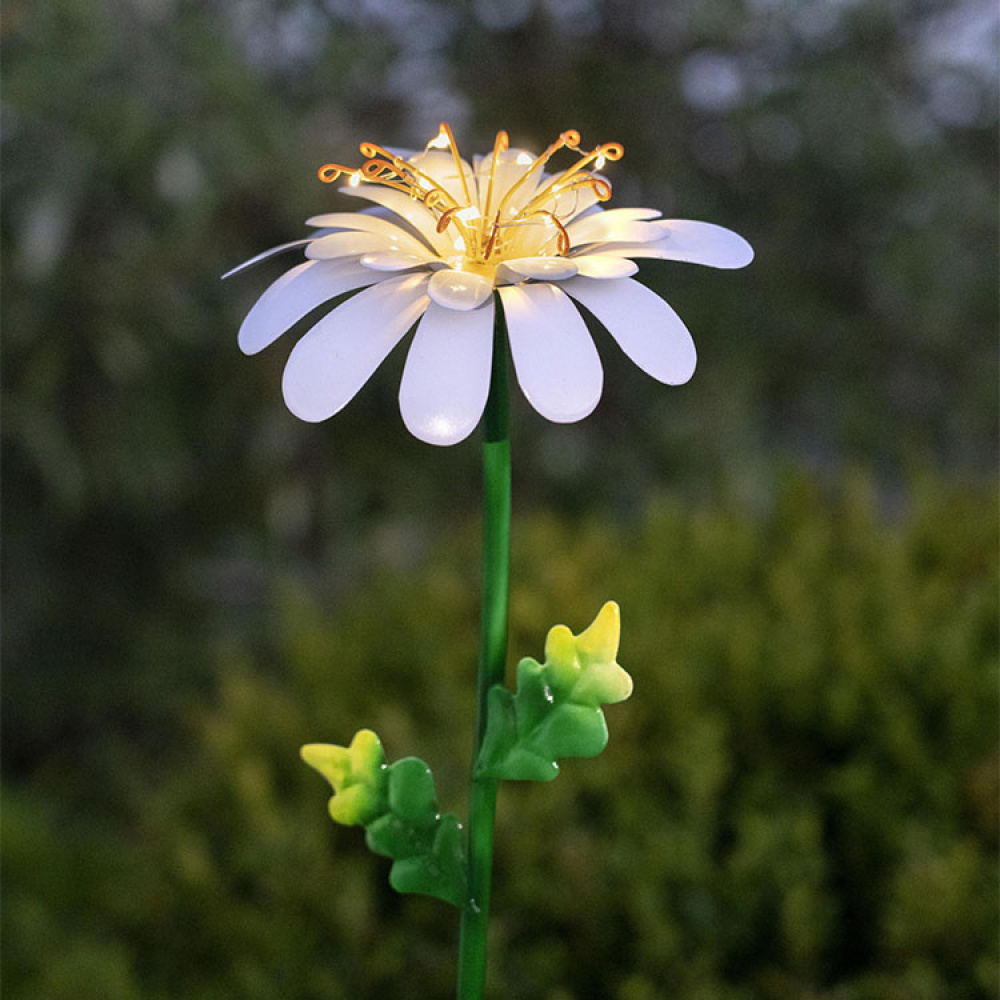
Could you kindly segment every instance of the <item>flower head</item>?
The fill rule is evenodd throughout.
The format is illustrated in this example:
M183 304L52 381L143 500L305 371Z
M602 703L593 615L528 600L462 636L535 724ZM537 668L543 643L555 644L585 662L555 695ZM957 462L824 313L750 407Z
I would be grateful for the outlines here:
M489 391L496 291L503 308L517 380L531 405L546 418L559 423L580 420L594 409L602 391L603 373L598 353L573 300L590 311L638 366L664 384L681 384L691 378L697 357L690 335L669 304L631 277L638 269L632 258L644 257L693 262L721 268L745 267L754 254L744 239L720 226L686 220L662 220L654 209L603 209L612 188L600 171L625 152L619 143L606 143L584 152L577 131L566 131L539 156L509 147L507 133L498 132L491 155L462 160L448 124L420 152L394 151L366 142L359 147L365 162L357 169L331 162L318 170L322 182L344 181L340 191L375 203L363 212L322 214L307 221L318 230L313 236L265 251L228 273L233 274L278 252L304 247L307 260L288 271L266 290L241 325L238 344L249 355L263 349L316 307L361 288L316 323L293 348L285 368L282 393L291 412L307 421L321 421L347 404L415 323L398 398L404 423L416 437L433 444L448 445L464 439L480 421ZM563 149L578 159L559 173L547 170L551 159Z

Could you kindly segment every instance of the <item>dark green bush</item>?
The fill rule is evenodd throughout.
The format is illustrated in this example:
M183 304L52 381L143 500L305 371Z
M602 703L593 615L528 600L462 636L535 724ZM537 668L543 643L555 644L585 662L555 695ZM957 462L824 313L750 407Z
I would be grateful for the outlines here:
M540 654L545 630L559 620L582 629L607 597L623 605L622 663L636 680L633 699L608 711L612 743L598 759L568 762L554 784L503 786L498 829L491 977L492 996L517 998L917 1000L968 1000L996 996L996 787L997 512L995 499L928 481L916 484L904 509L885 512L864 478L829 496L812 481L790 478L764 511L733 503L693 508L663 497L631 528L537 516L515 523L512 658ZM391 758L417 753L434 766L443 807L464 813L476 637L475 525L456 530L417 572L377 577L333 615L296 583L275 583L267 603L269 629L259 645L219 638L217 691L189 710L183 752L116 761L115 809L101 805L109 792L86 785L93 766L56 750L30 784L9 784L4 811L6 996L39 1000L240 1000L443 997L450 995L457 923L452 909L430 899L396 896L386 887L387 861L366 854L359 831L334 827L325 816L326 786L296 758L299 744L313 740L345 742L363 725L377 729Z

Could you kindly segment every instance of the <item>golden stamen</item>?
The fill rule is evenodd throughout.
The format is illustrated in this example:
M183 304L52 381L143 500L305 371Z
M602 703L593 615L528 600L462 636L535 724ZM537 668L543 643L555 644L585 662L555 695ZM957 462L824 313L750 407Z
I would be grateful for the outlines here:
M406 186L405 191L412 197L423 202L430 208L439 207L443 202L453 206L457 205L455 199L437 183L435 179L404 159L375 144L363 142L359 147L362 155L369 158L362 168L370 179L394 186L391 175L395 175Z
M373 182L402 192L440 214L435 228L440 234L453 224L458 233L454 241L456 250L473 263L487 264L495 253L503 254L500 237L501 229L531 224L539 216L556 227L557 253L562 256L569 252L571 242L567 229L555 213L555 202L548 209L542 206L565 193L590 186L599 202L611 197L611 183L585 167L592 164L594 170L601 170L607 162L622 158L625 148L619 143L605 143L586 153L579 150L580 134L574 130L566 130L536 159L522 152L514 162L526 168L503 196L494 212L493 200L500 155L509 149L509 134L500 130L495 138L490 164L488 184L483 213L473 201L451 126L442 122L437 136L427 144L427 149L451 150L459 176L465 200L461 204L435 178L401 157L374 143L362 142L359 148L365 160L360 168L350 168L337 163L324 164L316 173L323 183L332 183L347 175L349 187L358 187L362 181ZM576 164L552 178L522 207L505 220L512 198L535 170L545 165L563 147L578 152L580 159ZM548 238L541 246L549 246Z
M491 209L495 175L497 167L499 154L506 151L509 147L509 138L507 132L502 130L497 133L495 138L491 162L484 215L488 217Z
M438 142L443 134L447 138L447 142L451 150L462 186L466 204L471 203L471 198L466 179L465 173L458 150L450 125L442 122L439 126L439 131Z
M346 174L353 174L357 168L348 167L334 163L328 163L320 167L316 173L321 182L328 184L333 183L340 177Z
M464 225L461 217L462 211L456 205L445 210L439 219L436 226L436 233L444 233L449 224L454 224L459 231L462 242L461 250L465 251L470 245L474 247L478 245L475 232Z
M558 230L557 236L558 240L557 245L558 254L563 255L567 254L570 248L570 237L564 225L551 211L541 210L534 214L548 217Z
M542 201L555 190L570 190L584 186L592 186L599 200L604 201L610 197L611 191L610 184L586 171L583 177L577 177L588 163L599 160L603 163L608 160L615 161L620 160L624 153L624 147L619 143L612 142L600 145L589 153L581 156L580 161L553 179L534 196L529 204L521 212L526 213L537 203ZM571 184L565 183L572 178Z
M560 149L565 147L576 149L580 141L580 133L574 130L567 130L540 155L531 164L505 194L498 209L497 218L500 218L510 199L537 167L543 165Z
M550 210L538 210L527 216L518 215L515 219L494 225L495 230L533 225L533 219L537 216L544 216L557 227L557 250L560 255L565 255L570 250L570 238L568 232L563 224ZM487 260L490 254L486 253ZM488 244L488 250L492 248Z

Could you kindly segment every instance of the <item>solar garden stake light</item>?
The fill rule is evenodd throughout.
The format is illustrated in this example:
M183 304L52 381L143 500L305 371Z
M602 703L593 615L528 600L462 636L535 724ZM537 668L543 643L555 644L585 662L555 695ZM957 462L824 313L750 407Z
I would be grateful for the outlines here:
M754 256L745 239L718 225L687 220L663 220L655 209L602 207L612 194L602 168L624 155L620 143L603 143L586 152L577 131L565 131L539 155L510 147L506 132L498 132L491 153L468 162L461 157L448 124L423 149L412 153L362 142L360 168L329 163L319 169L319 179L374 204L363 211L324 213L308 220L312 235L265 251L229 272L227 277L273 255L304 248L304 259L267 288L241 324L238 344L247 355L257 353L322 304L352 292L302 336L289 355L281 384L288 409L306 422L325 421L344 407L415 324L398 395L403 422L413 435L430 444L448 446L467 438L482 421L484 488L482 599L474 754L467 826L438 808L432 773L425 761L409 756L389 764L377 734L362 728L346 746L310 743L300 753L333 787L328 813L336 823L363 826L369 849L392 860L389 877L393 889L438 897L461 911L457 988L460 1000L484 996L496 791L501 780L553 780L562 758L594 756L606 746L608 733L602 707L629 697L633 681L617 662L620 618L618 605L609 601L579 636L560 624L548 631L542 663L528 656L517 665L515 691L505 688L511 497L508 356L521 391L538 414L557 423L576 422L592 412L601 396L604 369L575 302L591 312L635 364L662 384L681 385L693 375L697 356L691 336L671 306L634 278L637 258L657 258L725 268L743 268ZM548 167L560 150L576 159L559 172Z

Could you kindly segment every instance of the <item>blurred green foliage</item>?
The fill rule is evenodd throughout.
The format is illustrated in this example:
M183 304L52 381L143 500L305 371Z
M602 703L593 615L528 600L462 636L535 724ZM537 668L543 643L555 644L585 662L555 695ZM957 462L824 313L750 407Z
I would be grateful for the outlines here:
M306 216L347 204L314 180L319 163L349 157L361 139L420 145L448 118L465 150L487 149L497 127L531 148L567 127L627 146L614 174L615 201L730 225L757 247L753 267L734 274L653 261L641 271L692 327L702 362L690 386L666 390L637 372L598 330L607 383L601 406L583 425L552 427L514 400L516 580L513 655L537 655L553 621L582 627L609 596L625 609L623 662L638 680L636 700L611 712L612 747L543 789L507 788L502 801L493 982L498 996L661 997L963 998L995 995L995 706L997 102L995 4L978 0L259 0L6 0L2 47L3 551L4 987L13 998L446 996L455 944L448 908L395 897L353 833L329 828L318 783L295 758L297 744L377 727L392 758L415 752L433 764L444 806L463 812L475 646L478 442L437 451L406 436L395 406L401 351L333 422L306 427L283 410L278 377L293 338L248 361L234 347L240 317L281 264L220 285L217 275L262 248L297 236ZM853 466L871 477L843 485Z
M970 1000L994 995L997 978L996 901L996 502L923 481L907 510L890 519L880 513L870 482L857 477L833 498L803 478L789 477L768 513L754 515L738 504L688 507L664 496L631 529L538 515L515 524L512 656L540 653L547 624L561 617L578 630L610 594L624 607L621 661L636 679L633 699L608 711L612 743L593 761L570 761L552 784L504 784L500 804L491 980L494 996L552 998L773 998ZM278 580L268 604L272 626L264 642L236 641L216 653L219 691L187 710L183 744L153 765L126 756L114 812L77 807L103 793L89 786L84 764L70 759L7 795L4 811L8 995L44 999L443 997L449 995L456 928L452 908L423 898L394 896L386 887L387 861L366 854L361 833L328 823L326 786L297 759L298 744L320 738L344 742L360 723L377 727L390 753L417 752L434 766L442 807L463 810L475 642L475 525L467 524L415 573L381 573L333 617L296 583Z

